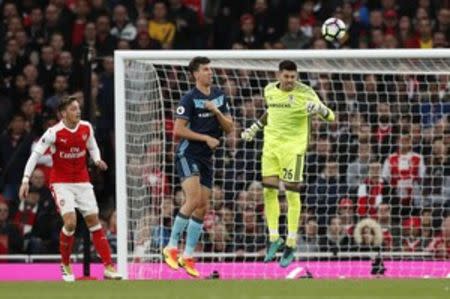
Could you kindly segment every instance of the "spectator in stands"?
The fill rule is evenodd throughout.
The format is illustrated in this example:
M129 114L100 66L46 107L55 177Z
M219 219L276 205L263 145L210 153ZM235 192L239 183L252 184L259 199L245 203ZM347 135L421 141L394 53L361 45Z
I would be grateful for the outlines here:
M426 174L424 181L423 195L425 196L425 200L433 205L443 205L445 202L450 200L450 162L448 156L448 147L444 144L444 140L438 137L434 139L432 146L432 152L430 156L427 156L427 165Z
M253 13L255 20L256 35L260 36L265 42L263 47L267 49L269 47L269 43L273 43L279 33L279 27L280 19L277 14L273 13L273 9L277 8L269 8L268 1L266 0L255 0L253 8Z
M393 9L389 9L384 12L384 33L387 35L393 35L395 36L397 28L398 21L398 17L397 12Z
M149 20L148 31L151 39L158 41L163 49L169 49L173 48L173 42L176 32L176 27L172 22L168 20L168 15L166 3L162 1L158 1L154 3L153 10L153 17Z
M175 24L176 28L176 33L174 39L174 49L193 49L202 48L206 45L203 40L205 35L200 30L200 25L198 21L197 15L195 11L186 5L180 0L169 0L169 19L173 20Z
M315 218L310 217L307 221L298 239L297 244L297 252L319 252L321 244L320 243L320 239L318 233L318 224Z
M418 21L418 25L419 39L420 48L425 49L429 49L433 47L432 32L432 27L431 22L428 18L423 18Z
M17 227L8 221L9 215L9 207L5 199L0 194L0 255L7 254L17 254L22 253L23 249L23 239Z
M229 233L224 224L220 222L215 222L212 226L207 235L205 242L203 246L203 251L206 252L224 253L233 252L233 248L232 239Z
M415 252L423 250L422 246L421 233L421 218L417 216L412 216L402 221L402 251Z
M380 224L372 218L367 218L360 221L356 226L354 232L354 239L357 250L365 252L370 251L380 251L382 246L383 240L382 232Z
M43 46L41 52L41 58L38 67L39 77L38 81L44 89L45 96L49 96L52 89L51 86L53 82L56 75L56 67L57 69L55 58L55 52L52 46Z
M378 208L383 202L387 200L386 196L389 195L388 187L381 177L381 164L377 161L374 160L369 163L368 168L368 175L364 178L361 179L361 182L358 187L357 193L358 197L357 202L357 212L358 216L362 218L369 217L375 217L377 213Z
M25 76L22 74L18 74L15 76L14 85L12 89L11 96L12 100L13 99L16 112L18 109L19 111L21 100L26 97L28 92L28 88Z
M325 165L324 170L319 175L314 183L308 186L306 194L307 194L305 202L307 207L315 208L318 215L318 222L321 228L328 222L329 217L336 214L339 199L347 193L345 182L339 178L338 166L336 162L329 159Z
M415 31L412 24L410 18L405 15L400 17L399 25L398 29L398 33L400 45L403 48L419 48L420 46L419 42L416 36Z
M442 223L440 232L432 241L426 250L433 252L435 258L440 259L446 260L450 259L450 216L446 216Z
M382 202L378 207L376 218L381 227L383 238L383 251L391 251L395 248L399 248L399 240L394 239L394 237L399 235L398 225L393 225L392 221L391 212L391 206L387 203Z
M127 10L125 6L120 4L114 7L113 15L114 26L111 30L111 35L115 37L115 38L119 40L123 39L124 40L131 41L135 39L137 35L137 31L135 26L130 22Z
M388 102L380 101L376 106L376 113L373 113L371 123L373 124L374 142L375 151L383 161L392 151L396 142L396 138L397 132L396 127L392 124L395 123L395 119L393 119L393 114L391 110L391 106Z
M356 218L355 211L355 206L352 200L346 197L340 199L337 210L337 215L341 221L341 225L342 225L345 233L350 237L352 236L355 224L355 216Z
M395 195L392 202L392 207L398 207L400 211L393 211L394 214L407 215L411 215L411 210L413 202L413 198L417 198L420 203L420 192L419 188L425 175L426 170L423 156L412 151L412 137L409 132L403 132L399 139L399 143L397 152L391 154L384 162L382 173L382 177L393 189L394 187Z
M0 135L0 158L1 180L0 184L3 186L3 196L8 200L18 201L18 192L21 181L21 176L30 152L33 137L30 133L26 132L26 120L23 114L19 113L13 116L9 124L8 129Z
M35 134L40 132L40 128L42 127L42 121L41 114L38 114L35 109L33 101L31 98L28 97L24 99L23 100L21 104L20 111L25 117L26 121L26 131Z
M441 100L439 93L439 83L435 76L428 76L423 78L428 83L424 87L429 92L424 92L420 94L419 99L420 110L415 113L420 113L421 123L426 128L435 125L446 115L450 114L450 103L445 100Z
M57 60L57 75L62 75L66 77L68 82L68 90L72 92L82 88L82 77L81 72L78 66L77 62L74 62L72 55L69 51L62 51L59 56Z
M27 29L28 37L29 35L30 41L32 48L38 49L44 45L46 40L45 32L44 19L43 12L41 8L36 6L31 9L30 14L30 23Z
M310 39L302 30L300 26L300 19L298 15L290 15L288 19L287 32L282 36L280 40L283 45L288 49L302 49L306 47L310 43Z
M55 112L60 101L63 98L68 95L68 81L66 76L62 75L56 75L53 84L54 94L48 98L45 102L45 106L52 111Z
M47 201L45 204L41 201L39 190L31 188L28 197L19 203L16 213L13 215L12 222L20 229L20 234L24 239L24 250L29 254L57 253L59 241L58 237L59 233L57 226L59 218L56 215L56 210L52 210Z
M37 84L37 82L39 75L37 68L32 64L28 64L24 67L23 72L23 74L25 77L26 82L27 86L28 87L32 85Z
M443 32L438 31L434 33L433 34L433 39L432 44L433 42L433 48L448 48L448 40L446 36Z
M339 217L332 217L327 225L326 236L323 240L322 251L331 252L335 255L339 252L352 250L352 239L346 234L343 226L341 221Z
M257 49L263 46L264 42L261 38L257 33L255 27L255 20L253 15L248 13L244 14L240 17L240 29L237 34L233 39L233 43L240 43L249 49Z
M263 222L261 218L261 213L258 213L256 204L253 202L247 202L243 210L242 220L243 230L236 234L235 240L233 241L238 259L243 257L245 253L256 253L258 256L263 257L265 253L265 244L266 238L264 232ZM249 257L244 260L249 260Z
M332 148L329 139L330 137L326 134L320 134L316 142L311 145L315 150L311 151L307 156L306 163L306 179L309 184L317 180L318 174L322 172L325 167L325 165Z
M111 32L111 27L110 18L108 14L102 13L96 19L96 53L99 57L112 55L116 45L117 41L115 37L111 35L110 30Z
M75 17L71 34L72 37L71 42L72 49L78 47L82 43L86 24L88 22L88 18L90 13L90 6L88 0L78 0L75 4L75 6L73 10L75 14Z
M432 240L434 235L433 220L432 209L430 208L426 208L426 207L422 209L420 217L421 229L420 235L421 241L421 248L424 249L428 248Z
M357 188L369 174L369 163L371 156L370 144L365 143L361 143L358 147L358 152L357 159L348 165L346 178L347 184L351 188Z

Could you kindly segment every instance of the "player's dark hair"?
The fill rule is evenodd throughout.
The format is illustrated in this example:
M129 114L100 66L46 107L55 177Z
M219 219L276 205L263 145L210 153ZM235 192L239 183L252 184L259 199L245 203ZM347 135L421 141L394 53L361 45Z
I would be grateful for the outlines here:
M297 71L297 66L293 61L289 60L284 60L280 62L279 66L279 70L280 72L284 70L291 71Z
M203 65L208 64L211 62L209 58L202 56L196 56L198 57L194 57L190 62L188 68L191 73L195 73L194 72L199 70L200 65Z
M65 97L62 99L60 101L57 108L59 112L61 112L65 110L72 102L77 101L77 97L73 95L72 95Z

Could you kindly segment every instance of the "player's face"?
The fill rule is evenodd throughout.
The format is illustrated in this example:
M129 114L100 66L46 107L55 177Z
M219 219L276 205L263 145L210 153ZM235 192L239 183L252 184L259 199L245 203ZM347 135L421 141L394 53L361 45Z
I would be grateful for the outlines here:
M78 101L72 101L66 108L64 112L63 111L63 116L67 122L72 123L70 124L75 124L79 122L81 117L81 112L80 107Z
M285 91L291 91L294 87L294 85L298 78L298 75L296 71L282 70L282 71L278 73L278 79L280 83L280 88Z
M201 85L205 86L209 86L212 84L213 72L211 67L210 64L203 64L202 66L201 64L196 72L194 72L194 76L197 82Z

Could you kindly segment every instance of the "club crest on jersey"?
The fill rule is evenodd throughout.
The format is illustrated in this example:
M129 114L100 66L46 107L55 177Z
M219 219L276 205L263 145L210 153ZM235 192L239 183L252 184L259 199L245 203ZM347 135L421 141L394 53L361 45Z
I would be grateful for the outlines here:
M82 137L83 141L86 141L87 138L87 134L83 134Z
M62 199L59 201L59 204L62 208L65 204L65 201L66 200Z
M295 99L294 95L290 94L289 96L288 94L288 98L289 104L293 104Z

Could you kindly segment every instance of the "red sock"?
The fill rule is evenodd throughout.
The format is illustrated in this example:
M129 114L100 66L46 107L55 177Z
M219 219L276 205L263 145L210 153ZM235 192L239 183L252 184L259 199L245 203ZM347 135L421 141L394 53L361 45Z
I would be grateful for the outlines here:
M60 240L59 245L61 256L61 260L63 264L68 265L70 262L70 256L72 252L72 249L74 241L74 235L69 236L64 233L61 229L60 236Z
M105 266L112 265L111 252L111 250L108 242L105 236L104 232L102 228L101 228L92 232L92 237L94 245L97 251L101 258L103 263Z

